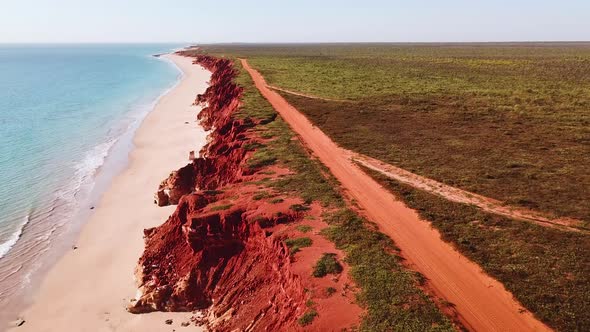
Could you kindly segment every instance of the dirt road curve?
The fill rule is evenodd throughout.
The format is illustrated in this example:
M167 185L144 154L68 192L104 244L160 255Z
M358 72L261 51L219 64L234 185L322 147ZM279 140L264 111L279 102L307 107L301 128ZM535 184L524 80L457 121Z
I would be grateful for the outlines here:
M475 206L487 212L515 219L534 223L541 226L587 234L590 234L587 230L579 228L583 223L582 221L569 218L553 218L546 216L541 213L525 208L507 205L500 201L447 185L442 183L410 172L395 166L364 155L351 152L353 160L368 168L376 171L388 177L409 185L415 188L440 196L448 200L461 203Z
M501 284L481 271L480 267L463 256L442 240L439 233L430 227L429 223L422 221L414 211L408 208L366 174L352 162L350 153L338 147L331 139L315 126L277 93L268 88L263 77L249 66L246 60L242 60L242 64L252 77L257 87L260 91L322 163L326 165L351 197L355 199L368 217L379 226L381 231L391 237L402 251L402 255L411 263L412 267L426 276L429 280L429 285L437 295L454 304L460 318L467 328L476 331L546 331L551 329L534 318L532 314L524 309Z
M325 98L302 93L298 92L292 91L267 84L267 87L273 90L284 92L289 94L303 97L311 99L323 100L328 101L345 102L349 102L345 100L335 99Z

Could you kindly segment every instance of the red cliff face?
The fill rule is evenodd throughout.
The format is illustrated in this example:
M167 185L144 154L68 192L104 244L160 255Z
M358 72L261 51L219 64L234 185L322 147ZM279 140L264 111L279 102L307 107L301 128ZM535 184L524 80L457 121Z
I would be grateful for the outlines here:
M288 207L300 200L288 199L277 205L252 199L257 186L245 182L261 179L244 164L249 154L243 145L253 140L253 133L247 130L255 124L250 120L233 119L232 114L239 108L242 89L233 82L237 74L230 60L199 56L195 62L212 71L210 86L203 95L198 96L196 102L205 106L198 116L205 128L211 129L210 142L201 152L201 156L188 165L175 172L161 184L156 198L159 205L178 204L176 211L162 226L145 230L146 248L137 268L137 277L142 295L128 311L135 313L154 311L187 311L209 308L209 326L215 330L230 330L247 327L251 330L268 330L297 329L296 319L305 312L305 292L299 277L292 272L289 252L281 238L274 235L274 228L302 217Z
M214 203L221 197L199 193L182 196L176 211L162 226L145 231L146 249L140 261L139 276L143 295L129 311L136 313L155 311L187 311L209 308L210 323L217 330L231 330L237 326L242 327L250 325L271 330L275 330L293 325L295 319L304 312L305 292L298 276L292 273L289 252L281 238L273 235L275 226L296 220L299 216L288 208L289 202L277 207L250 200L252 193L243 193L227 210L216 211ZM231 190L227 192L235 197L241 192ZM286 213L276 213L282 209Z
M245 158L246 150L242 148L247 138L245 133L246 129L254 125L251 120L241 120L231 119L232 115L239 106L242 89L233 80L238 74L230 60L213 58L206 56L200 56L194 61L212 72L209 86L205 93L197 96L195 103L204 106L198 117L203 127L207 130L213 130L209 137L210 143L201 150L201 157L194 159L192 163L173 173L161 183L155 198L158 205L178 204L179 198L198 189L213 189L231 182L240 176L242 172L241 164Z

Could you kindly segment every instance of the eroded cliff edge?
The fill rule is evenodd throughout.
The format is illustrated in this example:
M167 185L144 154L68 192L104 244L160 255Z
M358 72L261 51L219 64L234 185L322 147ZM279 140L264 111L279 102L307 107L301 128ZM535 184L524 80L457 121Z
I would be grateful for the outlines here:
M303 253L294 261L294 252L287 247L286 240L300 232L293 225L309 217L320 218L322 208L317 204L306 202L300 198L283 196L272 199L260 199L261 182L287 175L291 170L269 163L251 161L253 152L267 140L257 135L256 126L269 120L235 116L239 109L243 90L235 81L238 73L230 60L201 55L195 57L195 64L201 65L212 72L209 88L194 101L204 106L198 117L204 128L210 131L209 142L191 163L175 172L161 184L157 194L158 205L178 204L177 209L162 226L144 230L146 248L137 268L137 278L142 296L128 309L134 313L157 311L189 311L207 309L207 326L213 330L298 330L309 324L321 312L315 323L316 329L326 326L336 329L345 328L357 323L360 310L353 302L352 293L347 294L348 280L346 273L322 280L311 277L312 262L321 252ZM306 238L318 244L317 250L333 252L342 256L331 243L317 234L310 234ZM320 289L345 289L340 296L331 296ZM334 322L335 310L348 314ZM271 189L264 194L274 196ZM308 316L310 322L300 320Z

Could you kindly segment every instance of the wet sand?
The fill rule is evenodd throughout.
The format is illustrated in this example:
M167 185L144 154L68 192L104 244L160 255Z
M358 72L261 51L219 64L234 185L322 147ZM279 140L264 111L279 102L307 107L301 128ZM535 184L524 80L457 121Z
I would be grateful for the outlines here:
M138 130L134 139L134 147L130 154L128 167L116 177L101 198L88 222L84 227L76 244L77 249L68 251L50 270L33 298L33 304L20 315L26 322L12 331L167 331L178 330L183 322L188 321L192 313L155 313L135 315L129 313L124 309L136 295L137 289L134 279L135 266L143 250L143 229L162 224L174 210L176 206L160 207L154 204L153 195L159 183L171 172L188 163L189 150L199 151L206 142L206 134L196 121L198 109L192 104L197 94L205 91L210 73L201 67L193 64L191 59L173 55L165 55L167 59L171 60L185 73L179 84L159 100L153 111L149 113ZM173 319L172 325L164 324L167 319Z

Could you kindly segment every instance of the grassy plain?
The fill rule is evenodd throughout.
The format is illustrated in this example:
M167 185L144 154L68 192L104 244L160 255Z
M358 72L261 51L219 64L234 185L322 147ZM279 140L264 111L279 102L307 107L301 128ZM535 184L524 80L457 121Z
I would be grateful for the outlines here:
M383 176L379 173L365 168L366 172L403 200L410 207L418 211L422 218L432 221L433 225L440 231L444 240L454 243L459 250L476 262L489 274L504 284L519 300L522 304L546 322L562 331L586 331L590 329L590 262L590 236L548 228L491 214L469 205L451 202L435 195L421 191Z
M590 56L590 44L471 44L439 45L345 44L323 45L204 45L203 50L210 54L244 57L265 76L269 84L285 89L324 98L346 100L341 102L307 98L286 93L281 93L340 145L449 184L510 203L543 211L554 215L582 219L587 227L590 220ZM449 202L372 174L440 230L444 238L506 285L521 302L541 319L558 330L581 331L590 329L590 270L590 240L588 236L553 230L484 213L472 207ZM327 234L336 241L350 241L362 223L351 214L343 212L344 218L336 222L340 231ZM291 184L305 195L326 201L333 200L332 195L296 176ZM358 249L355 245L348 258L359 270L377 263L373 255L366 255L376 247ZM374 278L364 282L377 288L388 282L368 273L357 279ZM366 234L361 243L387 242L378 235ZM386 313L376 306L375 318ZM368 298L369 304L385 300Z
M590 44L480 44L436 45L338 44L332 45L272 45L210 46L204 48L211 53L243 56L262 73L270 84L286 89L325 98L342 99L349 102L324 101L281 93L342 146L452 185L506 202L562 216L590 221L590 139Z

